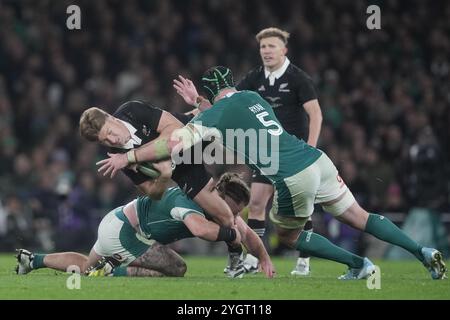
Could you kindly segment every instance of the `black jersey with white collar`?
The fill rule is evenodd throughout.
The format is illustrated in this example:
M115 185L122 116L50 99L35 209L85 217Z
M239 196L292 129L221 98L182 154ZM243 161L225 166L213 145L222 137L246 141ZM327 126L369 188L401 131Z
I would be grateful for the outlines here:
M307 141L309 132L308 121L308 117L302 105L311 100L317 99L317 94L310 76L302 70L290 62L287 69L279 78L275 80L274 84L270 86L269 79L265 77L264 66L260 66L250 71L241 81L236 87L239 90L249 90L258 92L272 107L278 119L287 132Z
M139 101L128 101L123 104L114 112L113 116L132 125L136 130L135 135L141 140L141 144L134 144L134 149L155 139L159 136L157 130L163 111L159 108L153 106L147 102ZM182 164L174 165L174 169L172 173L172 178L179 186L190 198L194 198L209 181L211 177L205 169L203 164ZM136 186L148 180L148 176L130 169L125 168L121 170L132 180ZM191 115L187 115L179 113L171 113L171 114L184 124L190 121L194 117ZM114 148L109 148L112 153L125 153L128 149Z

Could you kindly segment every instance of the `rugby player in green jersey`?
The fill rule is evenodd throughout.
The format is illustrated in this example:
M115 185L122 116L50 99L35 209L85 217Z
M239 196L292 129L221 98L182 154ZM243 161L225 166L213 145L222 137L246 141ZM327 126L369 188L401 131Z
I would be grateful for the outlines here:
M276 226L276 231L281 241L288 246L315 256L346 264L349 268L347 273L339 278L344 280L366 278L377 270L370 260L351 253L333 244L325 238L313 232L302 232L303 227L312 213L316 202L340 221L389 243L402 247L421 261L431 274L432 279L445 279L446 269L442 255L438 250L421 246L410 238L386 217L368 212L360 207L340 176L335 166L324 152L307 144L302 140L286 133L276 117L270 105L257 93L249 91L237 91L234 87L233 77L230 69L219 66L208 69L202 77L202 85L212 107L202 112L183 128L178 130L169 138L158 139L137 149L130 150L127 154L113 154L107 159L98 162L99 170L114 176L118 170L136 162L156 161L176 156L179 150L184 150L204 139L218 138L225 147L233 150L244 157L247 164L252 168L258 170L271 181L275 189L273 205L269 216Z

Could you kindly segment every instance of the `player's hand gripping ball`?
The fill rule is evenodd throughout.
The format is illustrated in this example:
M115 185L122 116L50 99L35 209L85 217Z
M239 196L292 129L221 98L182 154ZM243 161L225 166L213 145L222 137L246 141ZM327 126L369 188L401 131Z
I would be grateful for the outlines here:
M151 162L145 162L137 165L136 169L140 172L149 177L153 179L157 178L161 175L160 171L155 168L154 167Z

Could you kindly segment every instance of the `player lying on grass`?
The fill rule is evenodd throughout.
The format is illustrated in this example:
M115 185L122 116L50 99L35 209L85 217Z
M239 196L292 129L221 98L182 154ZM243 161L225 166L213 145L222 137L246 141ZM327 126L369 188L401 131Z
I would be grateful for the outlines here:
M152 255L155 246L152 242L157 241L162 244L167 244L183 238L197 237L210 241L225 241L238 245L244 244L248 251L259 258L261 269L270 279L275 271L269 256L260 238L245 223L237 214L248 204L250 195L248 188L243 181L233 174L223 174L216 187L220 195L230 207L235 217L235 224L232 228L223 227L209 220L204 212L196 203L191 200L178 188L169 188L164 194L163 198L158 201L152 200L148 197L140 197L124 206L114 209L103 218L98 230L98 239L88 257L75 253L62 253L46 255L33 254L23 249L19 250L17 274L24 274L36 269L46 267L65 271L70 265L78 265L82 273L91 269L91 275L97 275L112 274L116 276L159 276L163 275L176 276L183 276L186 270L186 266L183 260L172 250L168 249L155 259ZM241 277L245 271L234 274L233 277ZM163 246L158 245L158 250L162 251ZM166 257L170 258L168 262L164 261ZM119 264L123 266L114 267Z
M110 158L98 162L99 170L113 175L120 169L133 163L160 160L170 158L173 151L179 148L186 149L199 141L213 136L228 148L242 154L251 168L259 171L273 183L275 192L270 218L275 225L278 236L285 245L315 256L346 264L350 269L341 279L345 280L366 278L376 269L369 259L358 256L333 244L327 239L313 232L304 232L303 227L313 213L315 203L319 204L338 220L387 242L403 248L415 256L430 272L432 279L442 279L446 277L446 267L441 253L436 249L424 247L413 240L387 218L378 214L370 213L359 206L352 193L339 175L337 168L324 152L287 133L278 120L271 106L259 94L249 91L239 91L235 89L231 70L225 67L217 66L206 71L202 79L202 85L213 107L202 112L187 125L170 138L161 138L137 149L128 152L132 157L119 154L110 155ZM254 141L246 145L237 145L235 141L238 133L252 132ZM262 161L269 158L270 162Z

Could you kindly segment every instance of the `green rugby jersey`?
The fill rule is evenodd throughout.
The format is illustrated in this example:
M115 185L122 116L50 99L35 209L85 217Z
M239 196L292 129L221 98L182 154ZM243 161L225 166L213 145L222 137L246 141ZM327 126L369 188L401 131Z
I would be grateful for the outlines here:
M148 197L139 197L136 205L140 228L148 239L153 239L163 244L171 243L180 239L194 237L183 221L186 215L193 213L203 214L203 210L194 202L187 197L178 187L167 189L161 200L157 201L153 200Z
M247 164L251 167L259 170L273 182L279 182L298 173L316 161L321 156L321 151L308 145L305 141L287 133L277 119L271 106L257 93L250 91L240 91L226 95L209 109L204 111L190 121L196 134L202 137L220 132L224 146L244 156Z

